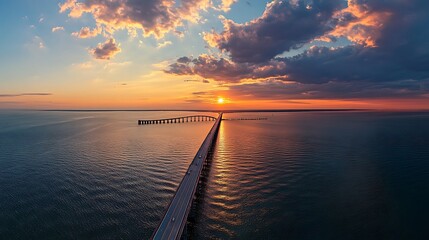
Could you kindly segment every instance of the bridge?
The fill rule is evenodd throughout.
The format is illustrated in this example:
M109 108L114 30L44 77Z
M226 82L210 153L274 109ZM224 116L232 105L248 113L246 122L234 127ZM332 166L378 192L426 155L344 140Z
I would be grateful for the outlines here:
M155 240L168 239L180 239L184 230L191 207L198 185L200 181L200 177L207 159L208 153L216 138L222 119L222 113L220 113L213 126L206 137L190 165L166 211L160 223L154 232L151 238ZM214 117L207 116L203 117L210 117L207 119L211 119ZM197 116L189 116L193 118ZM147 120L139 120L143 122Z
M158 124L162 124L179 123L192 122L211 121L216 121L217 118L212 116L204 115L195 115L191 116L187 116L171 118L160 119L148 120L138 120L138 125Z
M221 119L225 121L225 120L228 121L245 120L268 120L268 118L264 117L259 117L257 118L227 118Z

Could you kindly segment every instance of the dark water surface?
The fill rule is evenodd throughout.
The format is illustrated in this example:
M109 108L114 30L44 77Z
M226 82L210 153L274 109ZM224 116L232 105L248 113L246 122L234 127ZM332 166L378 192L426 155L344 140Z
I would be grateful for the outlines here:
M358 113L264 113L228 114L224 117L269 117L267 121L222 121L205 188L191 222L193 227L189 234L194 239L416 239L429 239L429 113L375 113L362 112ZM213 122L164 125L136 126L136 119L188 115L194 113L162 112L0 112L0 239L148 239L157 225L189 164L210 128Z

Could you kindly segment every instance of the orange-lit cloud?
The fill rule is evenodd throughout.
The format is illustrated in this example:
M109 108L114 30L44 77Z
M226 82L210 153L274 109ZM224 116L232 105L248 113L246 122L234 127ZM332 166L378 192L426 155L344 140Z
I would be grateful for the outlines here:
M376 41L381 35L381 31L384 25L393 14L387 10L375 11L369 8L364 4L360 4L360 2L355 0L348 0L348 7L336 13L334 17L338 22L335 28L324 36L318 38L321 40L330 41L331 37L344 37L353 42L371 47L376 47Z
M95 37L100 34L102 33L102 29L99 27L93 28L95 29L91 29L88 27L84 27L78 32L73 32L72 35L79 38L91 38Z
M182 0L179 5L173 0L130 1L114 0L97 0L81 2L76 0L68 0L60 5L60 12L63 13L69 10L69 16L73 18L79 18L85 13L91 14L98 25L106 32L112 34L117 30L124 29L134 32L137 30L142 30L144 36L154 36L157 38L161 38L167 33L175 30L178 26L182 26L184 21L197 22L200 18L200 12L214 6L210 0ZM230 5L229 1L224 1L225 8Z

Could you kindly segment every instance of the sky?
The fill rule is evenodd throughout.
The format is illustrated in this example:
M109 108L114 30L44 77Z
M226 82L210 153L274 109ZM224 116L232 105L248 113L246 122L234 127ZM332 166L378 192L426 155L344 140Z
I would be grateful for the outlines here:
M321 108L415 109L429 109L429 0L276 0L270 1L248 0L17 0L0 2L0 27L3 33L0 39L0 109L298 109Z

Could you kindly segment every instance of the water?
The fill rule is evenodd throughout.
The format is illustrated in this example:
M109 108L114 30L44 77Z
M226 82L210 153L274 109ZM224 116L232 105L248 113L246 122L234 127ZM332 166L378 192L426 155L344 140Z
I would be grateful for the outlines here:
M229 114L224 117L269 117L267 121L226 121L222 122L203 194L190 221L190 238L198 239L428 239L429 165L429 113L373 113L361 112L357 113L264 113ZM186 115L193 113L163 112L0 112L0 239L148 239L157 225L189 164L213 122L166 125L136 126L136 119Z
M205 137L213 122L192 123L177 125L163 125L137 126L137 119L189 115L195 113L137 113L133 112L93 113L57 112L14 112L1 114L0 145L0 239L148 239L156 227L188 166Z

